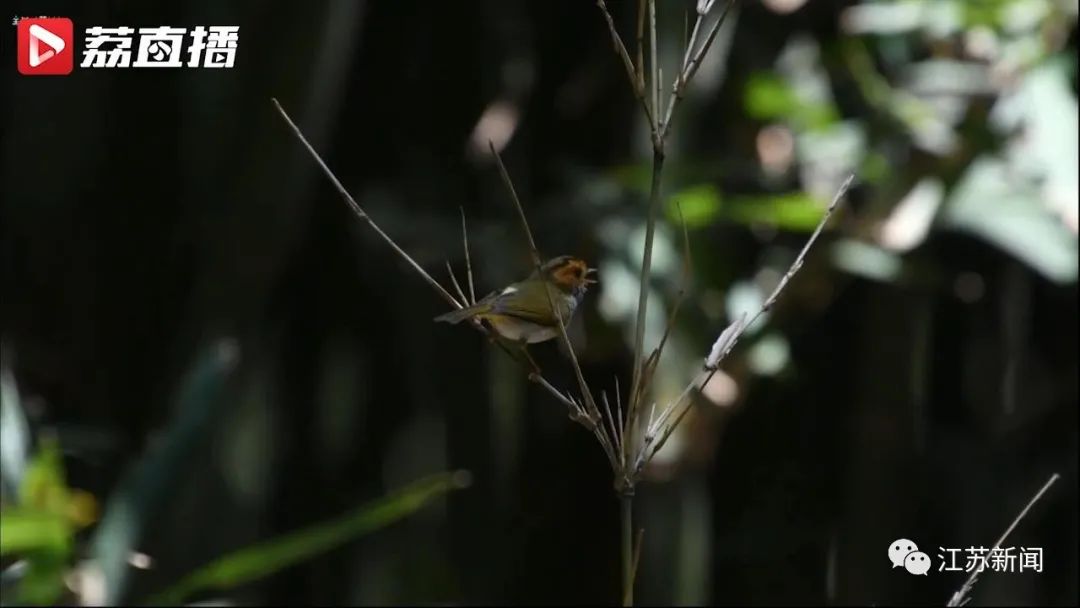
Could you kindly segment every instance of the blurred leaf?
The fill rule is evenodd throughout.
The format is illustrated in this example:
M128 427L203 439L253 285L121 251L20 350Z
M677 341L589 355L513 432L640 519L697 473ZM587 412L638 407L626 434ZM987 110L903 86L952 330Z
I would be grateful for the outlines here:
M0 520L0 555L7 555L41 549L57 552L68 552L71 542L71 524L62 514L54 513L39 509L23 507L14 507L2 510Z
M19 497L19 504L55 514L63 514L67 507L67 491L61 454L58 442L55 438L47 438L42 440L37 452L27 468L20 490Z
M227 376L235 366L239 356L237 344L224 339L202 355L182 387L178 399L176 418L169 428L162 442L128 471L108 503L104 515L91 544L93 554L105 578L105 604L118 604L124 592L129 569L128 558L135 550L144 526L173 489L191 453L196 450L205 436L213 416L222 413L220 398Z
M395 522L417 511L431 500L455 489L461 489L469 485L469 474L465 470L439 474L418 481L388 496L363 506L345 516L272 539L221 557L184 578L178 583L151 600L152 604L176 604L199 591L232 587L258 579L337 547L347 542Z
M749 78L744 91L744 106L749 116L761 120L790 119L800 127L807 129L818 129L826 127L838 120L838 115L834 107L827 103L802 99L794 88L777 75L768 73L758 73Z
M716 187L710 184L703 184L690 187L670 197L666 206L666 215L669 222L676 224L680 221L679 209L682 211L682 218L688 229L699 228L711 224L716 218L721 206L720 194Z
M1043 204L1035 187L1018 182L1009 175L1005 162L984 155L973 163L955 187L941 218L945 226L977 235L1025 263L1050 280L1067 284L1077 279L1077 239Z
M668 222L679 223L679 206L687 226L691 229L704 227L718 220L732 221L744 224L768 224L784 230L799 231L812 231L823 216L825 208L824 203L803 192L794 192L782 194L738 197L725 202L717 188L709 183L690 187L673 195L668 199L665 210Z
M22 408L17 386L13 374L6 364L0 370L0 497L13 498L20 486L25 470L31 442L29 426ZM10 359L5 351L3 358L5 362Z
M29 562L29 567L19 582L18 599L18 604L35 605L55 605L61 597L65 591L64 576L68 566L68 555L50 551L40 551Z
M766 223L785 230L800 231L812 231L820 221L826 209L825 203L817 200L802 191L783 194L741 198L733 201L729 217L746 224Z
M888 283L893 282L900 278L903 270L903 260L899 255L874 245L852 239L841 239L834 244L831 251L831 256L834 264L840 269L857 276Z
M67 486L59 443L55 438L49 437L43 439L25 471L18 498L20 504L0 510L0 555L19 553L27 559L26 570L19 575L17 596L19 603L37 605L55 603L64 592L63 578L72 550L75 531L92 520L95 511L93 497L82 491L71 492Z
M790 360L790 346L786 338L778 332L772 332L754 344L750 349L747 355L747 361L750 368L754 373L764 376L772 376L777 374L787 366Z

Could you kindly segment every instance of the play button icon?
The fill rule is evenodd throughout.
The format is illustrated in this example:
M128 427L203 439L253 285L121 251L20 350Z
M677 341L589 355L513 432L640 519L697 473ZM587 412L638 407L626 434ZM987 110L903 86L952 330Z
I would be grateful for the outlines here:
M18 53L18 71L24 75L69 75L73 68L73 25L71 20L66 18L24 18L19 20L17 27Z

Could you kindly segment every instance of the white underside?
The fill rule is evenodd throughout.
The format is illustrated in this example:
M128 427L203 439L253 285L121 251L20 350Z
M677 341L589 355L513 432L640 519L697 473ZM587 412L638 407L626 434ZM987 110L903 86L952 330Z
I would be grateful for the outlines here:
M558 335L558 329L542 326L526 321L509 317L501 317L495 323L495 329L505 338L514 341L520 341L526 337L529 344L541 342L554 338Z

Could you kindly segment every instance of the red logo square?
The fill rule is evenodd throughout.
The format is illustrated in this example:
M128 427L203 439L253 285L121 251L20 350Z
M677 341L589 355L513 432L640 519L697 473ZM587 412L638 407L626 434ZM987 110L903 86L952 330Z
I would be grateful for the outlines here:
M72 20L65 18L21 18L17 25L17 59L18 71L24 75L67 75L73 71L74 41Z

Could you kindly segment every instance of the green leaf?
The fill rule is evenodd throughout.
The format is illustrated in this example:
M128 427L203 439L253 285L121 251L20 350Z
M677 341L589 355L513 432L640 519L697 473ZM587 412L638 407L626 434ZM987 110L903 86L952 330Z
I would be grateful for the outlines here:
M794 121L798 127L812 130L824 128L838 120L838 113L831 103L806 99L800 96L797 90L779 76L771 73L758 73L749 78L744 91L744 106L749 116L759 120L788 119Z
M71 538L71 524L63 514L35 508L16 507L0 511L0 556L44 549L65 554L70 548Z
M733 219L747 224L766 223L785 230L800 231L812 231L820 221L826 208L824 203L803 192L793 192L782 194L740 198L733 202L729 216Z
M796 111L799 101L793 89L777 75L769 73L758 73L751 76L748 80L744 90L744 106L748 114L753 118L766 120L790 116Z
M19 582L17 600L19 604L30 605L56 605L65 592L64 577L67 567L67 556L52 551L40 551L29 560L29 568Z
M68 494L59 443L54 437L44 438L26 470L20 487L19 498L20 504L33 507L56 514L63 514L67 510Z
M678 224L680 207L688 229L702 228L719 220L732 221L747 224L768 224L784 230L807 232L815 228L825 212L826 204L803 192L738 197L725 202L717 188L709 183L690 187L671 196L665 207L666 218L673 224Z
M721 207L721 199L720 194L716 187L708 183L690 187L670 197L666 206L665 212L669 222L677 226L680 221L680 211L688 229L699 228L710 224L716 219Z
M433 499L455 489L461 489L469 485L469 473L465 471L438 474L418 481L388 496L366 505L339 518L305 528L240 550L217 559L187 576L178 583L150 600L151 604L176 604L195 593L204 590L229 588L261 578L330 550L354 539L384 527L414 513Z

